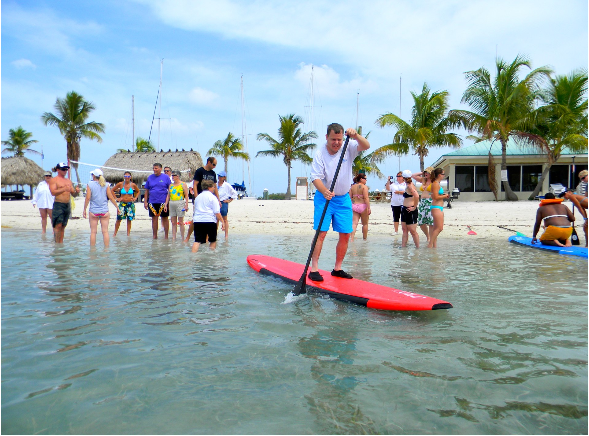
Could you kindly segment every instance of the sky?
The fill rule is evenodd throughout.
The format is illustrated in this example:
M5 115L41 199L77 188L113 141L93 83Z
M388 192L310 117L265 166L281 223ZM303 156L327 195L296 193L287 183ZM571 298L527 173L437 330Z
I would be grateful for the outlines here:
M45 156L27 155L46 170L66 159L66 143L56 127L44 126L39 119L44 112L54 112L55 100L74 90L97 107L89 119L106 125L102 143L82 138L80 161L100 166L119 149L131 149L135 118L135 136L148 137L162 150L197 150L205 160L215 141L225 138L229 132L244 138L252 160L249 165L229 159L229 182L244 182L257 197L266 189L275 194L286 191L287 170L281 158L255 157L257 152L271 147L256 138L262 132L278 139L279 115L297 114L305 120L304 131L317 131L319 147L324 144L326 125L336 121L346 128L361 125L374 149L392 142L395 131L392 127L379 128L374 123L381 114L394 113L409 121L412 104L411 92L419 93L426 82L432 91L449 91L451 108L468 108L460 102L466 86L464 72L484 67L493 72L496 57L510 62L519 54L529 57L533 68L548 65L559 75L588 66L588 5L586 0L496 0L492 2L475 0L417 1L409 0L363 1L201 0L3 1L1 12L1 136L6 141L9 129L21 126L40 142L31 147ZM386 176L402 169L419 170L419 157L412 155L389 158L378 166ZM294 194L296 177L309 177L311 167L294 161L291 188ZM427 166L452 149L433 148L425 162ZM370 189L382 189L386 181L369 175ZM161 109L155 106L162 71ZM468 146L467 132L459 132Z

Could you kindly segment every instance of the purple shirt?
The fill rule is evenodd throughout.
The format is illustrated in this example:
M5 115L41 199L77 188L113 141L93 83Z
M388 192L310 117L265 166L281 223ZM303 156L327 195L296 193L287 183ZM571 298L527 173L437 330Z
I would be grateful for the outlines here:
M148 203L165 203L171 183L170 177L163 173L158 176L154 174L150 175L147 180L145 185L145 189L149 191Z

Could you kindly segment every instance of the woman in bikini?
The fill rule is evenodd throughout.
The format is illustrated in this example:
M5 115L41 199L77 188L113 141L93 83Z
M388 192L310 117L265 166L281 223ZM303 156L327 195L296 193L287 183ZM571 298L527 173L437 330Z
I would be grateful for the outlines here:
M431 174L432 183L431 186L431 192L432 204L430 208L434 223L431 231L430 232L430 239L428 245L429 248L437 248L437 239L443 228L444 221L443 204L444 200L449 199L449 194L444 194L443 188L441 188L440 183L444 178L445 174L443 168L436 168Z
M403 170L402 175L406 184L406 188L403 194L404 201L401 210L402 241L402 247L406 247L408 241L409 233L411 234L416 248L419 248L419 236L417 232L417 226L419 195L415 187L412 182L412 174L410 170Z
M118 199L118 210L121 211L117 215L113 237L116 237L118 231L122 221L126 219L127 223L127 236L129 236L132 222L135 218L135 203L140 195L140 191L137 185L132 182L132 175L128 170L124 174L124 181L117 183L113 189L114 192L120 193L120 197Z
M588 206L588 197L583 195L575 194L574 192L566 190L564 194L559 195L559 198L561 195L565 198L571 201L575 207L579 210L584 220L583 229L585 234L586 248L588 245L588 228L587 213L586 213Z
M349 194L352 200L353 220L353 231L351 235L351 240L354 240L354 238L359 220L362 219L362 227L363 239L366 240L368 232L368 222L371 212L368 188L366 185L366 174L358 174L354 179L354 184L350 189Z
M428 167L422 172L413 174L411 177L422 184L419 188L420 200L418 206L418 219L417 223L426 237L429 244L430 234L433 228L433 218L431 214L430 207L432 203L431 196L431 173L434 169L432 167Z
M109 246L109 242L108 227L110 215L108 208L108 200L110 200L117 210L117 214L121 213L119 212L115 197L110 188L107 184L100 169L94 169L91 173L93 180L88 183L86 191L85 202L83 213L83 217L86 218L87 214L88 205L90 205L89 212L89 221L91 230L90 243L91 247L96 245L96 240L98 221L100 221L104 244L105 248Z

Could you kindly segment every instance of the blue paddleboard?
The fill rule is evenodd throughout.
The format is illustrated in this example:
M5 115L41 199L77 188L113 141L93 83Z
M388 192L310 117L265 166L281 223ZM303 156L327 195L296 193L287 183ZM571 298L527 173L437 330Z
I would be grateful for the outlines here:
M541 244L539 241L532 245L532 238L520 236L511 236L507 239L511 242L523 245L528 247L533 248L550 251L563 255L567 255L588 258L588 248L580 246L565 247L561 247Z

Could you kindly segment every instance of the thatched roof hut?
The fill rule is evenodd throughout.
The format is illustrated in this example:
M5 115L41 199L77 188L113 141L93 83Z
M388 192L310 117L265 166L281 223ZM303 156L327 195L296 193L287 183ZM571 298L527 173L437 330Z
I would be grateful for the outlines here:
M39 184L44 178L44 170L33 161L23 156L14 156L14 157L1 158L1 182L2 187L10 185L29 185L31 196L33 187Z
M158 152L119 152L112 156L107 160L102 168L105 179L110 183L117 183L123 180L124 171L129 171L132 173L133 181L139 185L146 181L148 176L153 174L153 163L161 163L163 167L168 166L177 171L181 171L181 180L187 182L191 180L196 170L204 165L199 153L195 151L172 151L171 150Z

